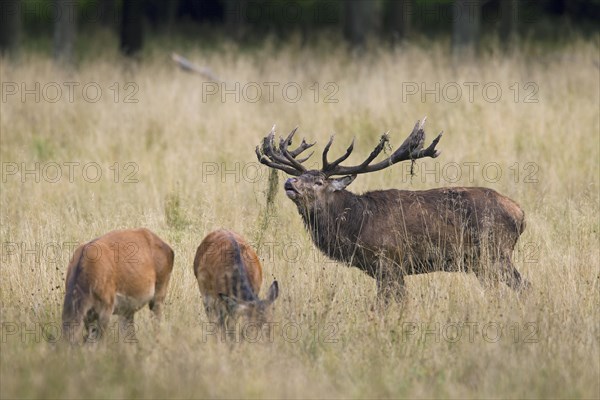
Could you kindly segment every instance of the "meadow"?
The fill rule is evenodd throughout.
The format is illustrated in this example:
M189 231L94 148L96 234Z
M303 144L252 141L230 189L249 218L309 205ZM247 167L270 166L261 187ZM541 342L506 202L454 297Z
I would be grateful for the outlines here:
M352 54L333 41L316 47L270 43L248 51L224 41L213 48L152 46L136 61L124 61L115 50L91 51L72 68L56 65L43 51L25 51L18 60L1 58L2 104L0 117L2 178L0 197L2 247L0 276L1 334L0 391L1 398L234 398L543 398L600 398L600 264L599 245L600 115L599 47L596 39L579 39L551 48L526 42L507 54L494 45L476 58L452 59L447 43L420 42L395 48L377 46L362 54ZM359 177L349 188L353 192L390 188L417 190L445 186L488 186L512 198L525 210L527 225L514 254L517 267L534 288L522 299L505 286L483 288L472 274L437 273L407 278L408 299L383 310L376 307L375 282L360 271L328 260L315 249L292 202L284 196L281 171L272 205L267 207L269 170L257 162L254 149L275 123L281 136L299 124L298 136L317 141L314 164L332 132L337 136L330 154L341 154L354 136L357 142L350 163L366 159L383 132L389 131L392 146L398 146L421 117L427 116L428 141L443 129L439 158L418 161L411 177L408 163ZM147 308L136 313L137 343L130 343L114 331L103 344L69 350L56 345L62 306L66 268L75 246L116 228L149 227L175 249L175 264L161 324L156 327ZM279 280L281 294L276 303L273 336L248 337L233 345L222 340L207 323L191 264L198 245L207 232L222 226L237 231L256 246L264 267L263 295L273 279ZM170 59L170 50L177 50L198 64L209 66L226 84L217 84L178 69Z

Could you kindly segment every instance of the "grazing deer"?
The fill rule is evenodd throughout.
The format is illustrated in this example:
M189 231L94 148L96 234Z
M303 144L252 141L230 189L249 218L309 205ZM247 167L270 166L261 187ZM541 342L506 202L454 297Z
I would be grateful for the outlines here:
M217 322L223 327L229 319L233 321L242 318L250 322L262 324L270 321L273 303L278 296L278 282L274 281L270 287L265 300L260 300L258 295L262 281L262 268L257 255L248 243L239 234L223 229L210 232L203 240L196 251L193 267L203 299L207 316L211 322Z
M112 231L77 248L69 264L66 281L66 290L62 315L63 327L63 337L72 343L79 343L83 336L83 327L87 330L86 342L100 337L106 331L111 314L119 314L120 332L127 335L126 339L132 339L135 332L127 333L132 326L135 312L148 304L156 317L160 318L162 304L165 298L174 260L174 251L152 231L142 228Z
M379 143L363 163L355 166L339 165L349 157L354 147L354 140L344 155L332 162L326 158L334 137L326 144L322 156L323 165L321 170L308 170L302 165L312 154L302 159L296 158L312 145L303 140L299 147L293 150L289 149L297 127L275 147L273 130L255 150L260 163L295 176L286 180L284 187L286 194L295 204L316 246L331 258L357 267L376 279L379 298L388 301L391 296L399 300L404 296L404 279L406 275L443 271L473 271L481 282L501 281L517 291L528 286L512 264L511 255L518 239L525 227L524 212L515 202L491 189L478 187L457 187L415 191L390 189L369 192L359 195L347 191L346 187L353 182L357 175L381 170L399 162L427 157L436 158L440 153L435 148L441 137L441 132L427 148L423 149L425 139L424 120L417 123L408 138L385 160L371 164L389 141L387 134L382 135ZM485 267L484 258L490 262L491 268Z

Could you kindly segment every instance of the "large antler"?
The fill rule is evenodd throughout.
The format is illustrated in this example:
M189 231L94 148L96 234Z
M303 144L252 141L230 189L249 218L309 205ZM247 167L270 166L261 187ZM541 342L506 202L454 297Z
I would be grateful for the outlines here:
M426 116L422 121L418 121L410 135L405 140L400 147L396 150L387 158L375 164L370 164L381 152L389 141L387 133L382 135L379 143L363 163L358 165L349 167L338 165L348 158L353 150L354 139L345 154L330 164L327 160L327 155L333 140L333 135L325 147L323 154L323 167L321 171L325 176L362 174L381 170L401 161L410 160L414 160L426 157L436 158L441 152L435 149L435 147L441 138L443 132L440 133L426 149L423 149L425 138L424 125L426 120Z
M354 139L343 155L331 163L326 159L333 140L333 135L325 146L322 157L323 166L320 172L326 176L362 174L381 170L399 162L407 160L415 160L427 157L436 158L442 153L434 148L441 138L443 131L438 135L427 148L423 149L425 138L424 126L426 117L416 123L412 131L399 148L394 151L389 157L375 164L370 164L383 150L389 141L387 133L382 135L378 144L364 162L355 166L341 166L340 164L348 158L354 149ZM303 139L299 147L291 151L287 149L291 143L297 127L290 133L286 139L280 139L279 148L274 147L275 126L268 135L264 138L261 146L256 146L256 152L258 159L261 163L273 168L279 169L291 175L299 176L308 170L301 164L309 159L313 153L302 159L296 157L316 143L309 144Z
M281 138L279 144L278 148L274 145L275 127L274 125L271 131L263 140L262 146L257 146L255 151L258 159L261 163L273 168L281 170L291 175L298 176L307 171L302 164L312 156L313 151L306 157L298 160L297 157L307 149L313 146L316 143L307 143L304 138L299 147L293 150L288 150L288 146L291 145L292 140L298 128L293 129L286 139Z

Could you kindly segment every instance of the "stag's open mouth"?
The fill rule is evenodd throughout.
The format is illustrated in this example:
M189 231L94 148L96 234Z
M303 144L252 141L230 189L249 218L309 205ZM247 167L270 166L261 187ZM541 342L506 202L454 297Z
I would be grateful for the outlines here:
M299 194L299 193L293 186L290 182L286 182L284 185L284 188L287 196L291 199L295 199Z

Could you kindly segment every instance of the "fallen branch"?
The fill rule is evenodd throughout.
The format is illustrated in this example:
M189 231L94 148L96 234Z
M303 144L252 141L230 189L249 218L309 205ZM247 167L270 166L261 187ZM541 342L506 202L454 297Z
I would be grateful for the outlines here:
M195 73L215 82L224 82L220 78L215 75L210 68L204 67L200 67L196 65L192 62L184 57L179 55L173 52L171 57L174 62L179 65L180 68L187 72Z

